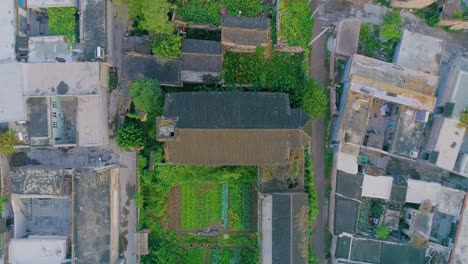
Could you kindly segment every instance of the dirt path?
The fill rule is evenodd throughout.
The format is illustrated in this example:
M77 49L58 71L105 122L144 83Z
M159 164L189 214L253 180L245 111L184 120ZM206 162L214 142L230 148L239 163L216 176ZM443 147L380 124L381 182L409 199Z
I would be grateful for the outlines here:
M320 118L313 123L312 132L311 156L312 156L314 168L314 181L317 192L319 211L317 218L314 223L314 229L312 233L312 247L315 255L319 263L326 263L327 247L327 228L328 202L325 196L326 185L325 176L324 149L324 119ZM325 66L326 56L326 46L327 36L326 34L314 42L312 46L311 59L310 76L320 84L325 85L328 80L328 72ZM315 16L314 21L313 38L314 38L323 31L322 26L325 26L324 23ZM315 10L318 4L316 0L311 1L311 10Z

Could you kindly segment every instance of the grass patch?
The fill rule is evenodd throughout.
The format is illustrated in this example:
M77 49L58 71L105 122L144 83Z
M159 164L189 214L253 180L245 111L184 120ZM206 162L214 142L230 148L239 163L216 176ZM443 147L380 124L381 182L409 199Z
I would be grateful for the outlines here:
M309 218L308 229L309 237L311 237L314 222L319 213L317 193L314 183L313 166L312 159L309 150L310 146L306 146L304 150L305 172L305 190L309 197ZM318 263L316 257L313 253L311 246L310 245L309 252L309 263Z
M311 37L313 26L313 21L311 18L312 13L309 5L308 0L280 0L279 10L281 14L281 24L279 32L278 31L279 36L287 42L289 46L300 46L306 48L308 43L311 39Z
M181 17L183 21L192 22L198 24L206 24L221 25L221 9L226 8L229 15L237 16L241 10L241 16L252 17L257 17L264 9L262 1L256 0L213 0L209 1L203 0L191 0L189 1L178 1L177 15Z
M67 39L69 45L75 43L78 38L77 35L78 30L77 26L76 13L76 9L72 7L62 7L58 8L48 8L47 13L49 17L49 22L48 27L49 35L64 35Z

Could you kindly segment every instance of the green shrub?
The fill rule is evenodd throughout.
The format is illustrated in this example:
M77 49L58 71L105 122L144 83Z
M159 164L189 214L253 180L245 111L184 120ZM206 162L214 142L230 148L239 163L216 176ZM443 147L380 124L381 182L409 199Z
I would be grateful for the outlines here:
M429 26L434 27L438 25L441 19L440 18L441 8L439 8L439 6L437 2L435 2L430 5L422 9L418 9L415 13L417 16L425 20Z
M144 131L140 122L136 121L132 121L128 120L120 130L118 131L116 140L119 147L126 150L130 150L139 148L145 145L145 138Z
M387 227L383 225L379 225L376 229L376 234L378 238L383 239L384 239L388 237L390 233L390 229Z
M173 5L166 0L122 0L127 5L128 11L131 17L136 21L137 29L155 34L171 34L175 28L173 24L169 22L168 14L173 7Z
M12 154L16 153L17 150L16 150L15 146L19 144L20 142L17 137L16 132L13 130L9 130L5 132L0 132L0 154Z
M207 24L220 25L221 21L221 9L226 8L229 15L237 16L240 9L242 16L251 17L256 17L262 10L262 0L213 0L209 1L203 0L189 0L179 6L177 13L184 21L197 23L198 24Z
M383 20L383 24L380 27L380 36L384 39L388 41L388 40L392 40L399 39L401 36L401 30L402 22L401 18L400 13L398 10L394 10L386 13Z
M181 53L182 43L182 37L178 35L172 34L168 35L160 35L153 40L152 45L152 52L154 56L166 58L180 57Z
M394 51L396 45L399 39L392 39L385 42L380 41L379 37L380 31L379 27L375 25L368 23L364 23L361 28L359 39L359 47L358 51L359 53L370 57L387 61L391 61Z
M302 105L302 109L309 114L310 118L314 120L320 117L324 117L327 112L328 108L328 97L324 89L318 86L314 80L309 80L308 84L305 89Z
M132 83L130 91L131 96L135 107L142 111L146 113L154 113L158 114L162 113L164 97L163 93L161 89L159 81L154 79L142 78Z
M64 35L67 39L69 45L77 41L76 37L77 33L76 13L76 9L73 7L61 7L59 8L48 8L47 13L49 17L48 28L49 35Z
M306 48L308 43L311 39L312 32L313 26L313 20L310 18L312 13L309 4L309 0L282 0L280 3L279 10L281 13L280 29L278 33L280 37L286 40L289 46L300 46ZM275 20L270 22L275 23Z
M462 113L460 117L460 121L458 125L456 126L459 128L466 128L468 131L468 114L467 112L463 112L465 113Z
M463 13L462 10L456 10L453 12L453 16L451 16L455 19L461 19L463 17Z

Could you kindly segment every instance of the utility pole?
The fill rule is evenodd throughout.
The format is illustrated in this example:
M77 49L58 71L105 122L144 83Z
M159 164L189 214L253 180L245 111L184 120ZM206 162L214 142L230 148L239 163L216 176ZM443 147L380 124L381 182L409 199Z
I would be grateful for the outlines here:
M319 38L329 30L333 28L331 27L323 27L325 29L322 32L317 35L314 39L309 42L308 46L310 46Z

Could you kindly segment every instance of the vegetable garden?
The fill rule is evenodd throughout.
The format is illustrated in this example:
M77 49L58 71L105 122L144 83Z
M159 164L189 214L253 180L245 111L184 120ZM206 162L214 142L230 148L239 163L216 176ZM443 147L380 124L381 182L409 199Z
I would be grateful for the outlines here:
M62 7L60 8L48 8L47 13L49 17L49 23L48 27L49 35L63 35L67 38L69 46L77 41L78 27L76 17L76 9L72 7Z
M184 21L200 24L205 24L220 25L221 21L221 14L220 12L222 8L226 9L228 15L239 15L239 10L242 16L253 17L260 15L269 1L253 0L214 0L210 1L202 0L178 0L178 8L176 12Z
M252 190L251 185L230 183L230 184L213 185L203 184L187 184L181 185L180 212L180 228L183 230L202 230L207 228L216 224L216 227L221 227L225 230L217 230L220 231L239 231L248 232L251 230L252 208ZM168 201L172 203L177 201Z

